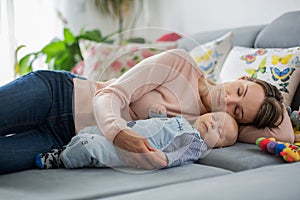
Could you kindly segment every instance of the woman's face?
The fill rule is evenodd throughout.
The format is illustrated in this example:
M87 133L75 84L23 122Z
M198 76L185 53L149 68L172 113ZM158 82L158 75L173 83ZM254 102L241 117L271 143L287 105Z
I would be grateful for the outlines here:
M240 79L238 80L218 85L209 89L208 102L210 105L211 111L225 111L235 118L238 123L243 123L245 124L253 122L265 98L264 89L259 84L249 81Z

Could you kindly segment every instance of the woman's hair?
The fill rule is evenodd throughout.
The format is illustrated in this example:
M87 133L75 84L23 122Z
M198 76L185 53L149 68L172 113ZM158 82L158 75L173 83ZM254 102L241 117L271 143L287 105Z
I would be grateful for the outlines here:
M266 96L261 106L253 123L254 126L258 128L270 127L271 128L278 127L281 123L283 119L283 97L281 93L278 88L277 88L273 85L266 82L262 80L250 77L242 77L246 80L254 82L262 86Z

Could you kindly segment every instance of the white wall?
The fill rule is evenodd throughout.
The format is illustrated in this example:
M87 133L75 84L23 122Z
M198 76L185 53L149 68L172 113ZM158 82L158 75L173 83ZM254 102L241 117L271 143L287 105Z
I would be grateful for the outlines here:
M202 31L206 31L243 26L269 23L283 13L294 10L300 10L300 0L252 0L248 1L244 0L144 0L144 5L145 9L139 18L137 23L139 27L157 27L163 29L162 31L157 31L153 33L143 31L144 34L154 39L166 32L175 31L190 35ZM99 28L104 34L111 33L116 25L111 22L104 22L103 17L101 18L92 4L94 0L39 0L40 3L32 3L38 0L14 0L19 3L15 8L15 12L22 16L26 23L18 23L18 18L16 18L16 25L22 24L24 25L15 27L17 39L15 45L26 44L28 49L39 49L45 45L45 41L51 40L57 32L61 34L62 30L58 31L58 27L61 29L61 22L54 22L55 12L58 10L62 11L73 31L78 32L82 27L89 28ZM12 62L5 62L10 58L3 53L1 53L2 66L0 68L0 85L1 85L12 79ZM1 36L0 39L3 51L3 41L10 41ZM51 6L53 2L57 2L55 8ZM43 44L37 44L38 41L43 41ZM37 5L42 5L42 8L38 8ZM38 16L33 14L38 12ZM44 12L45 5L47 9ZM46 20L44 15L48 16ZM51 26L53 30L48 29ZM2 36L5 31L2 30ZM299 24L294 25L299 27ZM2 5L1 9L4 9Z
M283 13L294 10L300 10L300 0L248 0L250 1L242 0L148 0L151 5L152 3L151 18L151 22L150 26L156 26L173 29L187 34L191 34L203 31L207 31L225 28L229 28L241 26L261 24L269 23Z
M60 11L66 19L71 29L74 33L79 33L82 28L88 30L96 28L101 30L102 34L106 35L111 33L117 31L118 25L115 20L110 17L104 16L100 14L95 5L94 0L56 0L56 9ZM143 23L144 25L144 17L148 14L144 13L144 14L140 16L138 20L138 24ZM141 5L140 3L136 5ZM145 0L148 1L150 0Z
M155 39L166 32L175 31L190 35L199 32L250 25L265 24L269 23L283 13L294 10L300 10L300 0L253 0L249 1L243 0L144 0L144 11L138 19L137 23L138 27L156 27L164 30L157 30L147 35L153 37L148 39ZM60 0L59 7L68 20L73 30L78 31L81 27L96 28L100 28L103 33L111 33L117 26L110 21L106 23L92 4L93 0ZM140 31L143 34L148 32ZM70 7L69 3L73 4Z

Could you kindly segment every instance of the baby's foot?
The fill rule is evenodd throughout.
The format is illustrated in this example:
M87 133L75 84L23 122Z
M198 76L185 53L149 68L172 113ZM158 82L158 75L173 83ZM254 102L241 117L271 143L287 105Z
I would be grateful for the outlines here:
M167 117L167 111L166 107L160 104L155 104L152 106L151 107L149 111L149 116L150 118L157 117Z
M41 169L51 169L63 167L63 164L60 158L60 157L62 150L63 149L53 149L48 153L44 153L46 154L41 153L36 155L35 162L37 167Z

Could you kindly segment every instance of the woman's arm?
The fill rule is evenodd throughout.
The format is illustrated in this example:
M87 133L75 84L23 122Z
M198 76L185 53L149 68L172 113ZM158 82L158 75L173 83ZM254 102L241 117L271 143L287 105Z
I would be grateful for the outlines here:
M106 137L118 147L119 147L125 156L125 160L132 166L134 165L149 169L159 168L166 165L166 161L162 160L156 154L156 150L149 145L146 139L133 132L131 128L127 126L127 122L122 118L127 114L127 119L130 119L129 112L129 104L137 100L148 92L176 78L181 75L181 71L187 71L190 66L195 63L185 50L176 49L167 51L144 60L128 71L114 82L114 83L98 91L94 99L94 114L99 128ZM188 71L192 73L193 68ZM121 113L123 109L126 112Z
M127 123L123 118L130 120L129 111L129 106L131 102L134 102L145 94L166 83L180 76L182 71L187 71L190 66L188 66L187 62L194 62L185 50L173 49L151 57L142 61L124 74L112 84L97 91L94 100L94 114L98 126L102 132L110 141L114 141L114 139L119 132L125 130L131 130L131 128L127 127ZM188 71L192 74L192 69Z
M116 137L114 141L114 143L117 147L123 156L123 157L128 165L132 167L138 168L149 169L159 169L164 167L167 166L167 160L165 156L162 156L162 152L155 149L151 147L147 139L142 137L137 134L133 132L123 131L121 131Z
M261 137L268 137L266 138L272 137L279 141L285 142L294 143L294 134L290 118L285 108L284 109L284 115L282 123L276 128L268 128L258 129L252 126L240 126L239 129L239 134L238 141L248 143L255 143L258 138Z

